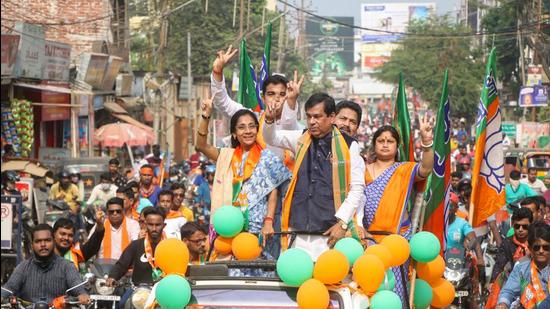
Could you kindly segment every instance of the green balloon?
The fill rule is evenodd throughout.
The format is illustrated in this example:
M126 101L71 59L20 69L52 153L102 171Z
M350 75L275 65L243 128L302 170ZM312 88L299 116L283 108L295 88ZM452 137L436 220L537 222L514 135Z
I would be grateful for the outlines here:
M513 228L510 228L507 233L506 237L512 237L514 234L515 233Z
M182 309L189 303L191 296L191 287L186 279L179 275L168 275L160 281L157 285L155 295L158 302L163 309Z
M390 269L389 268L386 272L385 278L384 279L377 291L381 291L386 290L392 291L395 287L396 282L395 280L395 276L392 270Z
M402 304L401 300L397 294L391 291L379 291L371 298L370 309L402 309Z
M425 263L429 262L433 260L439 255L440 249L440 244L438 238L433 234L429 232L423 231L417 233L411 238L410 242L411 254L412 258L419 262Z
M293 248L286 251L280 255L277 261L276 268L277 273L280 278L285 284L298 287L308 279L312 278L314 266L312 259L306 251L297 248Z
M414 298L414 302L415 308L421 309L428 308L432 302L433 296L433 292L431 286L425 281L421 279L416 279L415 284Z
M236 207L232 206L223 206L214 212L213 221L213 225L216 232L223 237L230 238L235 236L241 232L243 228L244 224L244 218L242 213L240 209Z
M350 264L353 265L356 260L364 253L364 249L360 242L355 239L350 237L346 237L341 239L335 244L334 249L338 250L346 256Z

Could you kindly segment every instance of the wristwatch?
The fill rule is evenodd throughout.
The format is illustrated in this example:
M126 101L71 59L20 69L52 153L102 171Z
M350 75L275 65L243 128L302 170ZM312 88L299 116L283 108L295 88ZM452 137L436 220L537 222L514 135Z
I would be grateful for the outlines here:
M339 220L340 226L343 230L347 230L348 228L348 224L345 222L341 220Z

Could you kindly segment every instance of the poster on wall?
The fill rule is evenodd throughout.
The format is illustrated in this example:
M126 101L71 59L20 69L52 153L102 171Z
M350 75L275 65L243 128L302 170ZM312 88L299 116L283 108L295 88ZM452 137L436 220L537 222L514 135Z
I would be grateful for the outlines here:
M544 85L533 85L535 86L521 87L519 97L519 107L547 107L549 104L548 88Z
M21 192L23 206L28 210L32 210L33 200L33 194L34 180L31 178L22 177L19 181L17 181L15 185L17 190Z

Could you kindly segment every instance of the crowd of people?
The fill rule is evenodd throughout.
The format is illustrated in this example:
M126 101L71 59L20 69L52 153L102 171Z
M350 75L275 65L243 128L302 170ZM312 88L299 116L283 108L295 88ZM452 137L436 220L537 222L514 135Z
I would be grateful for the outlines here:
M232 255L212 254L213 242L217 236L208 219L222 206L233 205L242 211L245 221L244 230L259 236L263 244L262 259L276 259L282 250L300 247L308 252L313 260L345 236L357 237L366 247L391 234L400 234L409 240L415 231L409 205L413 192L422 192L434 165L433 138L433 118L426 115L415 118L416 161L401 162L398 151L401 138L394 126L380 125L373 130L366 152L356 138L363 119L361 106L353 101L336 102L327 94L315 93L305 100L306 127L297 121L297 102L303 80L296 72L292 80L277 74L269 76L263 84L262 99L267 109L257 114L231 99L226 91L223 69L237 51L229 47L227 51L219 51L213 65L211 80L211 99L202 101L195 145L198 153L192 155L185 170L186 182L179 182L163 175L161 148L154 145L152 155L144 158L136 175L122 176L117 158L109 160L109 172L101 175L100 182L84 201L79 175L65 170L50 190L50 199L63 201L70 206L71 216L57 220L52 228L40 223L32 233L32 255L30 260L20 264L4 287L22 297L33 301L44 296L44 290L25 282L47 282L65 272L64 281L46 291L49 300L74 283L80 267L93 256L118 260L107 278L107 285L113 285L130 271L134 285L155 282L160 276L154 261L154 251L160 240L179 237L189 247L191 264L201 264L214 259L231 259ZM485 261L480 245L487 237L498 247L497 262L491 275L493 307L506 309L518 298L526 308L550 304L548 285L550 250L550 208L542 196L546 190L530 169L527 179L521 180L519 171L512 171L506 189L507 205L481 225L472 227L468 222L470 202L473 148L464 122L460 120L453 135L456 151L452 154L453 167L446 249L460 247L473 252L478 282L485 286ZM230 119L230 146L219 148L207 142L209 123L214 109ZM392 267L396 280L396 291L404 303L408 301L406 272ZM79 214L89 207L94 208L95 226L87 232ZM83 303L89 301L84 291L75 289ZM86 240L78 241L77 233L86 233ZM506 227L511 227L514 235L507 235ZM63 259L71 262L74 268L62 263ZM6 181L6 189L11 190L11 181Z

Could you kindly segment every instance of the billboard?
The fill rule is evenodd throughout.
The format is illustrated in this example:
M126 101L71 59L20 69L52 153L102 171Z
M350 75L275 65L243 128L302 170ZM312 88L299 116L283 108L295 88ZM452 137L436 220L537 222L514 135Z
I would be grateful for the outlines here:
M325 17L340 23L319 19L309 20L306 21L306 33L308 48L308 53L312 63L310 72L313 77L320 76L324 74L337 77L346 75L353 70L354 46L354 33L352 28L341 25L342 24L354 25L354 17Z
M398 44L392 43L372 43L368 44L362 44L361 53L361 66L363 70L373 69L382 65L390 59L392 51L398 47Z
M374 42L394 42L398 40L401 35L393 32L405 32L408 25L411 20L425 20L435 12L435 3L431 2L425 3L393 3L361 4L361 27L375 30L377 31L366 30L362 30L361 36L363 42L369 43Z
M69 79L69 72L70 60L71 46L63 43L46 40L45 43L45 57L44 66L43 79L47 80L68 81Z
M535 86L521 87L519 98L519 107L545 107L549 105L549 100L547 87L543 85L533 85Z
M18 47L20 39L20 35L5 34L1 34L1 76L9 75L7 76L12 75L15 63L17 56Z
M42 79L42 68L45 56L45 47L44 31L42 26L17 21L15 25L14 30L21 34L18 53L15 68L15 74L17 77L38 79Z

